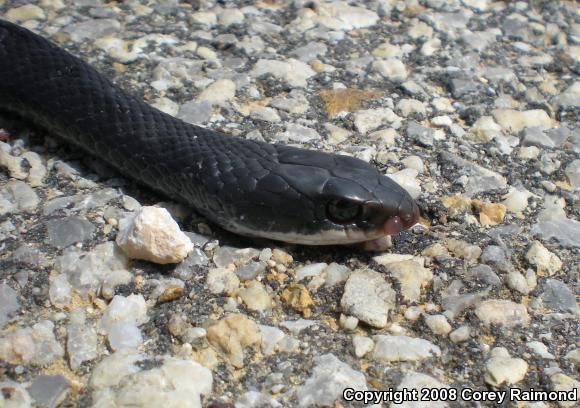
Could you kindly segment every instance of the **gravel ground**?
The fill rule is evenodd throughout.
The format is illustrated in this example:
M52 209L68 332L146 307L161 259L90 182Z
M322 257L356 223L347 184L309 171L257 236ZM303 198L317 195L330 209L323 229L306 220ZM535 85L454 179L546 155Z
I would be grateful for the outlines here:
M530 408L578 406L579 375L580 171L580 7L572 1L407 0L345 1L126 1L122 2L43 0L29 2L0 0L0 15L49 38L89 62L127 90L183 120L243 137L349 154L371 162L404 186L421 203L421 224L394 237L387 252L373 253L349 247L310 248L241 238L215 228L190 210L150 192L26 122L2 117L0 125L0 407L97 406L252 407L363 406L343 398L343 389L383 391L380 407L513 406ZM125 246L132 222L147 224L151 219L160 221L169 238L182 240L162 255L137 255ZM558 393L529 394L530 390Z

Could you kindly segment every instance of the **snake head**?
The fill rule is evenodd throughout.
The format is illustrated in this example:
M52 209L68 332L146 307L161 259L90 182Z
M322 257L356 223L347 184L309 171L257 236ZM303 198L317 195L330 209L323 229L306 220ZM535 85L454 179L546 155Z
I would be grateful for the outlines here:
M322 197L327 196L326 214L329 221L334 224L336 229L342 228L347 236L355 237L363 235L368 239L373 239L386 235L394 235L416 224L419 218L419 209L416 203L406 191L391 179L381 174L373 167L364 163L355 162L360 171L352 171L352 161L349 160L351 165L349 175L342 173L340 177L332 177L325 184Z
M394 181L380 173L374 166L355 158L286 146L276 145L276 161L252 187L236 197L236 208L239 212L236 225L229 225L228 229L241 234L261 237L293 243L312 245L324 245L347 244L370 241L388 235L395 234L414 225L419 219L419 209L408 193Z

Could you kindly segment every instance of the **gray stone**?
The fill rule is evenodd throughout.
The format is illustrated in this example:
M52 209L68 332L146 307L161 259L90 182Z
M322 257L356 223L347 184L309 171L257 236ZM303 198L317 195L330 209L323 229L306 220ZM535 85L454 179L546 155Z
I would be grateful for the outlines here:
M452 93L455 98L460 98L466 95L471 93L475 93L478 89L478 84L474 81L470 79L464 78L453 78L450 82L450 89Z
M440 348L434 344L424 339L405 336L377 335L372 338L375 342L375 347L372 354L372 359L376 361L387 362L412 361L421 361L429 358L441 356L441 352Z
M471 197L477 193L491 190L507 188L507 181L503 176L491 170L485 168L471 161L462 158L452 153L446 152L442 152L441 155L442 160L457 166L460 174L465 174L469 176L468 182L465 186L465 195Z
M2 329L7 321L20 309L20 305L18 301L18 297L17 292L5 283L0 283L0 329Z
M72 370L78 369L83 362L94 360L98 355L98 348L97 350L98 341L96 329L92 325L86 321L85 313L83 309L77 308L70 314L70 323L67 328L67 336L66 349L69 365Z
M325 406L332 406L337 399L341 396L344 388L353 388L357 390L367 390L366 381L365 377L363 373L355 370L332 354L326 354L315 358L315 366L313 370L312 375L297 391L297 396L300 407Z
M195 125L199 125L208 122L211 116L212 112L212 103L209 101L190 101L180 106L177 117L184 121Z
M541 127L531 127L523 130L520 136L522 139L522 146L532 146L552 148L556 146L556 145L550 136L545 133Z
M580 81L576 81L561 94L553 98L552 102L556 105L557 108L564 109L569 109L576 108L580 107Z
M580 222L573 219L565 218L556 218L558 219L545 220L533 225L530 231L531 235L536 235L545 241L553 238L565 247L580 247Z
M296 142L305 143L316 141L321 139L321 135L315 130L311 128L297 124L290 123L286 125L286 131L281 133L274 134L272 137L280 141L292 141Z
M96 228L91 222L84 218L75 216L50 220L46 222L47 232L47 238L46 242L50 245L57 248L64 248L76 243L85 241L92 238L95 232Z
M80 44L83 40L104 37L119 32L121 28L121 24L116 19L93 19L71 25L62 30L69 34L72 41Z
M429 128L424 127L415 121L409 121L407 128L407 134L409 137L420 145L426 147L432 147L434 144L434 130Z
M24 243L14 251L10 257L11 260L28 266L37 266L45 261L43 254L37 249L30 245L31 244Z
M309 62L314 59L321 55L325 55L327 51L327 47L325 44L318 42L311 42L303 46L296 49L290 53L297 57L301 61L305 62Z
M491 267L487 265L480 264L476 266L469 269L469 279L474 280L481 283L487 285L496 286L500 287L502 283L501 280Z
M564 283L555 279L547 279L542 286L543 290L541 297L545 306L550 309L561 312L578 312L578 306L576 297L570 288Z
M509 272L513 267L511 263L508 259L506 254L503 248L499 246L495 245L488 245L483 251L479 260L483 263L493 266L502 272Z
M30 396L35 400L38 407L47 408L55 408L64 400L70 388L67 380L62 375L41 375L43 376L36 377L28 389Z
M192 252L187 256L187 258L177 265L172 274L182 280L189 280L198 272L199 268L205 266L209 265L209 259L205 253L198 248L193 248ZM190 238L192 237L186 233Z
M236 268L235 272L238 277L241 281L246 281L254 279L258 276L263 274L266 269L266 263L261 261L257 262L250 262L247 264L240 267Z
M10 180L6 185L6 190L0 194L0 215L21 212L33 212L37 207L40 201L38 196L34 190L27 184L19 180Z

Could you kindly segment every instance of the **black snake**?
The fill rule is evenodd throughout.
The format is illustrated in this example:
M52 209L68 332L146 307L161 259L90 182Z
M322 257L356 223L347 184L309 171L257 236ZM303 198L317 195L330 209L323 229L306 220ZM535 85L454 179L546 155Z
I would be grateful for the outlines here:
M356 158L242 139L189 124L162 112L126 93L87 64L49 41L20 26L0 20L0 109L14 113L45 128L58 137L79 147L116 168L123 174L172 198L192 206L211 221L235 233L309 245L341 244L367 241L408 228L418 220L418 207L406 191L371 165Z

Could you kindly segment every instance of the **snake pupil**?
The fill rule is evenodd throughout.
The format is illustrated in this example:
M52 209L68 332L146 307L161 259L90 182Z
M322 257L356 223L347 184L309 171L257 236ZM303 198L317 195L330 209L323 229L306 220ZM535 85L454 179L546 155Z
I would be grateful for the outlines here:
M327 208L328 217L334 222L343 223L348 222L354 219L360 215L362 208L359 204L351 201L346 200L342 200L336 199L337 200L332 200L328 203Z

